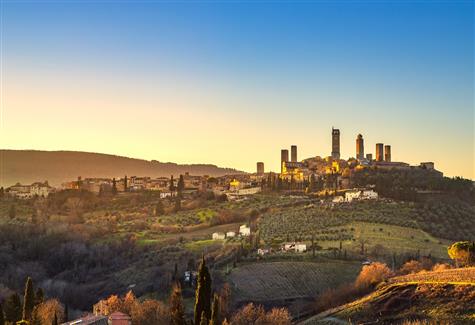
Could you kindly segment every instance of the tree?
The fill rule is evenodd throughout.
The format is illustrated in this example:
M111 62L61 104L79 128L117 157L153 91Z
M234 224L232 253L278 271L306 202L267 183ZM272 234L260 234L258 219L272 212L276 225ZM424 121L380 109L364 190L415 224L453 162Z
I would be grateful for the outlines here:
M170 190L172 197L175 190L174 179L172 174L171 176L169 190Z
M35 296L33 288L33 284L32 280L29 276L25 284L25 290L23 304L23 319L26 320L30 320L33 309L35 305Z
M170 318L169 314L168 309L162 302L155 300L151 299L147 299L141 303L137 304L130 315L132 319L132 325L147 325L166 324L170 322Z
M173 281L178 282L179 277L178 272L178 266L176 262L174 265L174 272L172 278Z
M174 284L176 285L173 286L169 304L170 312L170 325L185 325L186 323L184 315L184 309L181 288L178 282Z
M221 319L229 317L231 298L231 289L228 283L225 283L221 289L219 299L220 297L219 306L220 310L219 314L221 318Z
M20 298L18 294L14 293L14 294L10 295L8 299L5 302L4 306L5 320L14 324L19 321L21 320L22 314L22 310Z
M180 174L179 179L177 184L177 188L178 196L181 197L184 189L185 189L185 186L184 179L183 175Z
M197 286L195 295L194 318L194 324L201 324L201 320L203 313L206 317L206 321L210 318L211 314L211 308L210 304L211 300L211 277L208 268L207 268L204 256L203 256L198 272Z
M16 216L16 210L15 205L12 204L10 207L8 214L8 215L10 219L14 219Z
M457 267L462 266L469 266L473 263L475 252L475 242L465 241L457 242L452 244L452 245L448 247L448 254L451 259L455 261Z
M358 288L364 289L372 287L385 280L392 276L391 270L383 263L375 262L371 264L363 266L362 270L358 276L355 283Z
M39 305L39 304L43 303L44 299L44 293L42 289L43 288L38 287L35 294L35 305Z
M127 175L125 175L124 180L124 192L127 192L128 190L128 182Z
M58 325L58 321L56 313L55 312L54 317L52 323L52 325Z
M4 187L0 187L0 198L1 200L4 196L5 190L4 192Z
M418 261L414 260L413 260L406 262L400 269L400 273L403 274L410 274L417 273L423 270L422 263Z
M217 294L214 294L213 299L212 307L211 318L209 324L210 325L220 325L219 304L219 298Z
M115 178L113 178L112 183L112 194L114 195L118 194L116 193L118 192Z

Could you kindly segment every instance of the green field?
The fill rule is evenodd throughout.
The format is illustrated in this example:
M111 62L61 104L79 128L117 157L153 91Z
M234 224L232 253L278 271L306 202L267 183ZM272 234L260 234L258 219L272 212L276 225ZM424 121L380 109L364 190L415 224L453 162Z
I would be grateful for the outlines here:
M258 302L264 302L289 299L297 299L302 298L315 297L324 290L344 283L353 282L361 268L361 264L353 262L332 261L324 262L308 262L281 261L277 262L268 262L245 264L231 271L227 278L238 300L250 300Z
M374 255L397 253L402 253L406 252L428 256L429 255L439 258L448 258L447 253L447 248L451 242L447 240L438 239L419 229L384 224L360 222L351 222L343 227L333 228L329 228L330 231L334 229L346 229L348 233L352 235L352 240L342 240L342 248L351 251L359 251L363 240L366 250ZM323 248L339 248L340 241L336 240L324 241L317 242Z

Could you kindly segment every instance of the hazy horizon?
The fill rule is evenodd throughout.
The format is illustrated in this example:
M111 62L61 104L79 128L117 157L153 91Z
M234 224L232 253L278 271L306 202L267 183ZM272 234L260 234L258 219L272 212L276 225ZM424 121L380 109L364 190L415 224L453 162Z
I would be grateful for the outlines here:
M3 1L1 5L1 85L0 147L4 149L61 150L93 152L182 164L203 163L253 172L257 161L264 161L266 171L279 169L280 149L298 145L299 159L331 155L331 126L341 129L341 158L355 157L355 140L358 133L363 134L366 153L375 153L375 143L381 142L392 145L392 159L416 165L423 161L434 161L436 168L446 175L474 179L473 44L473 3L469 1L396 3L392 2L347 2L285 3L187 2L145 2Z

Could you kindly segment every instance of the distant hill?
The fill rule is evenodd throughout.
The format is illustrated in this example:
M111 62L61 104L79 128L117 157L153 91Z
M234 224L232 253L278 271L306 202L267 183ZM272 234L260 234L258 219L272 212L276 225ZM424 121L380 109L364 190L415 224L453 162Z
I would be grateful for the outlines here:
M87 177L104 177L143 176L157 177L183 174L188 171L191 175L202 175L219 176L230 174L244 173L235 169L218 167L210 164L194 164L184 165L168 162L164 163L154 160L150 161L106 154L71 151L46 151L24 150L0 150L0 186L10 186L18 182L28 184L37 181L48 180L51 185L57 186L66 181L77 179L78 176Z

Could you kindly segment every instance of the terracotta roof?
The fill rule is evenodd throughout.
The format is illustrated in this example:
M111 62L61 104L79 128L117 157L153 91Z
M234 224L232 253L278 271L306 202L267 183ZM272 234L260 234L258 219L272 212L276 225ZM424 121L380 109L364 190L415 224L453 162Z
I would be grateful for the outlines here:
M131 318L131 317L124 313L120 312L117 311L109 315L109 319L112 320L120 320L118 319L130 320Z

